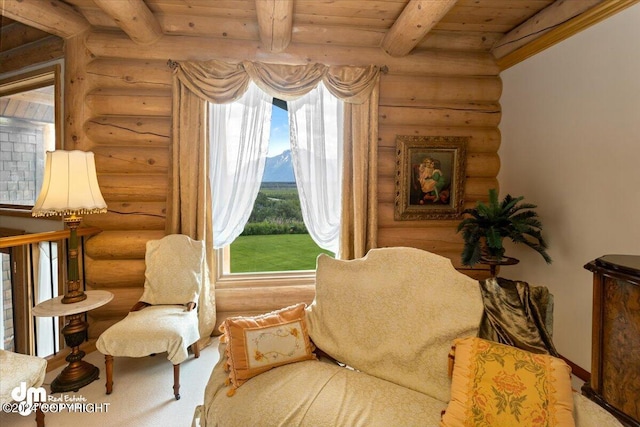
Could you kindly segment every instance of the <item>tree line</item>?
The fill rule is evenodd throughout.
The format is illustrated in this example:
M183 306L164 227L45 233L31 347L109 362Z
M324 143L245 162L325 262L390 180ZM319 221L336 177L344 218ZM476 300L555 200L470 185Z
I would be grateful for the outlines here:
M297 189L293 185L293 188L271 188L263 185L257 196L252 212L242 234L243 235L261 235L284 234L307 234L308 232L303 221Z

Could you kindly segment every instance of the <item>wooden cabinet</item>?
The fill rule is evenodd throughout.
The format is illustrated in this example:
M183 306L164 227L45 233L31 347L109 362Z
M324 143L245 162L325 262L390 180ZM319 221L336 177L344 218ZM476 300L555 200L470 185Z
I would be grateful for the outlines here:
M640 256L624 255L606 255L587 264L585 268L593 273L593 322L591 379L582 388L583 393L618 417L626 425L640 427Z

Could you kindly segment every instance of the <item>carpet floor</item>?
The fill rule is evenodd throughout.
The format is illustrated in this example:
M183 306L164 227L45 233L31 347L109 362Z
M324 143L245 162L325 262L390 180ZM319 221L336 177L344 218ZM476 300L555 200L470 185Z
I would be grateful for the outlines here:
M217 338L213 343L201 351L200 357L196 359L191 355L181 364L180 389L181 400L176 401L173 395L173 369L165 354L142 358L114 358L113 391L111 395L105 395L105 383L104 356L96 350L83 358L100 369L100 378L76 392L70 392L50 394L50 384L63 367L47 373L44 385L49 401L92 404L87 406L95 407L95 412L71 412L67 410L57 413L45 413L45 427L67 427L71 426L94 427L128 426L139 427L155 426L190 427L196 406L203 403L204 390L213 367L219 358ZM32 427L36 425L34 413L27 416L0 411L0 426L23 427Z

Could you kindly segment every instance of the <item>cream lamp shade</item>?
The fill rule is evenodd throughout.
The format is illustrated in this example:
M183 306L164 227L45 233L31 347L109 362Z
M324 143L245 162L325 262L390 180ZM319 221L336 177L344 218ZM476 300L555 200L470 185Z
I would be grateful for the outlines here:
M32 216L36 217L60 215L70 230L68 251L69 255L68 264L67 288L61 302L65 304L79 302L88 298L82 289L79 275L77 229L81 221L81 214L107 213L107 206L101 194L97 180L94 155L92 152L58 150L46 152L45 169L42 187L40 193L32 210Z
M38 198L32 210L32 216L37 217L58 215L63 216L72 215L72 216L107 212L107 207L98 185L95 166L94 153L76 150L72 151L58 150L46 152L45 170L42 187Z

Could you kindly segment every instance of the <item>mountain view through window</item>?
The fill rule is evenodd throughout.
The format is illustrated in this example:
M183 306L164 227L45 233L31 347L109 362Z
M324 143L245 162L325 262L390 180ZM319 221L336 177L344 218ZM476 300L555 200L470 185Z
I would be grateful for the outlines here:
M289 125L286 103L275 99L272 114L268 158L267 156L261 187L256 199L251 215L242 234L230 245L230 273L251 273L285 271L314 270L316 265L316 257L321 253L333 254L317 246L308 233L303 221L293 168L289 138Z

